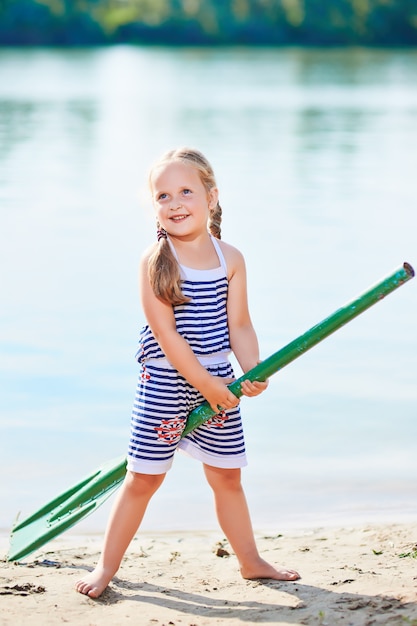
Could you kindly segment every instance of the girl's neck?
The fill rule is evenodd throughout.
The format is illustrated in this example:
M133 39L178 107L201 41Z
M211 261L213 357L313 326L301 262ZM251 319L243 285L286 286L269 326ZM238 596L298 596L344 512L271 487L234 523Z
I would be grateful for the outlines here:
M210 234L208 232L203 235L193 239L185 240L169 236L170 242L174 247L180 264L190 268L203 270L219 268L220 262L217 253L212 242Z

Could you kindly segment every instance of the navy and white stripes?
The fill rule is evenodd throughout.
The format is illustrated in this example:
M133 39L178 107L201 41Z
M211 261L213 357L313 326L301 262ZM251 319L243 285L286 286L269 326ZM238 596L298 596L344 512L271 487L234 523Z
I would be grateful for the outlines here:
M191 301L174 307L177 332L186 339L197 356L230 351L230 345L226 309L228 281L219 267L215 270L201 271L210 274L216 273L218 277L213 280L202 280L196 281L184 280L182 284L182 291ZM150 328L147 324L141 331L139 342L139 348L135 358L142 364L149 358L161 358L165 356L155 339Z
M209 465L217 467L234 468L246 465L245 444L239 407L220 413L181 439L181 435L190 412L204 401L204 397L181 376L167 361L149 326L145 326L141 332L138 352L136 357L141 367L131 419L131 436L128 454L128 469L135 472L153 474L165 473L171 466L174 454L177 449ZM212 239L221 263L220 267L208 270L196 270L181 266L183 293L190 299L187 303L173 307L178 333L185 338L202 364L214 376L232 378L233 374L232 367L227 358L230 348L226 309L228 284L225 261L218 243Z
M154 474L165 473L171 467L175 451L178 449L207 464L219 467L240 467L246 465L245 446L239 407L220 413L181 439L181 435L189 413L204 401L203 396L194 388L174 369L160 368L153 362L143 367L138 382L131 420L131 436L128 455L128 469L135 472ZM229 377L233 375L231 363L225 362L220 364L207 366L208 371L215 376Z

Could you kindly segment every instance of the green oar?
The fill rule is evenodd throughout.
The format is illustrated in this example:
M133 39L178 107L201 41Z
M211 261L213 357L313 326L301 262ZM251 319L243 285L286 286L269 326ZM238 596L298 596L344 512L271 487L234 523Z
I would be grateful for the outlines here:
M97 469L84 479L44 506L35 513L16 525L12 530L8 560L13 561L23 558L91 513L111 495L122 481L126 472L126 457L121 457L108 463ZM403 266L349 303L246 373L228 387L238 397L242 396L241 383L247 379L253 381L266 379L357 316L392 292L414 276L414 270L407 262ZM206 401L190 413L182 437L210 419L215 413Z

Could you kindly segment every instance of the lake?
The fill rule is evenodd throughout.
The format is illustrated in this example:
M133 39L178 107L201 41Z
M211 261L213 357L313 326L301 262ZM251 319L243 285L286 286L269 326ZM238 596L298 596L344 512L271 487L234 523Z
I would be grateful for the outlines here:
M0 314L1 529L9 530L19 510L24 517L99 465L126 452L137 371L134 355L143 318L137 292L137 264L142 251L155 238L154 219L147 191L147 172L152 161L166 149L185 144L200 148L216 171L223 213L223 238L242 250L246 257L251 310L263 357L272 354L407 261L417 267L416 155L417 135L417 50L313 49L170 49L121 46L95 49L0 49L0 243L2 296ZM255 528L270 529L417 519L416 489L417 485L417 281L410 282L271 378L269 390L258 398L242 400L249 461L243 476ZM143 529L217 528L210 494L199 465L180 455L150 506ZM102 531L108 512L108 503L77 527L78 531Z

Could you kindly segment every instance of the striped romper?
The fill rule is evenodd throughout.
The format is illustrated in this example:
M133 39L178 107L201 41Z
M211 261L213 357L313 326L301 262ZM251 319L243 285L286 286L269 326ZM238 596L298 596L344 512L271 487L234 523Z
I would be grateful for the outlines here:
M192 386L171 366L147 324L141 331L136 358L141 366L131 418L131 435L129 445L127 469L134 472L148 474L161 474L169 470L172 464L175 451L179 450L203 463L220 468L238 468L246 465L245 445L239 406L218 414L182 438L181 437L189 413L204 401L202 394ZM182 291L191 301L174 307L177 332L187 340L201 364L214 376L233 377L233 370L228 358L230 347L226 308L228 284L226 264L218 242L211 237L221 265L217 268L208 270L197 270L180 265L182 280Z

